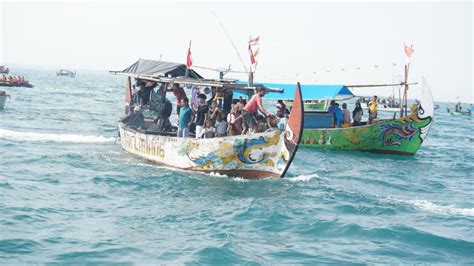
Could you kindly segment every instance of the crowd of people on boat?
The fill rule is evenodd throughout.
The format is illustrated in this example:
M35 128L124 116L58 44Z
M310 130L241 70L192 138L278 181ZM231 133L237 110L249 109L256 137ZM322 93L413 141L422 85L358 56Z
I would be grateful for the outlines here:
M146 108L152 110L156 113L153 130L159 133L173 132L170 120L172 113L172 105L166 96L167 92L172 92L176 99L176 113L178 117L177 137L188 137L192 132L196 138L208 138L230 136L263 132L271 128L277 128L284 131L289 112L284 102L280 100L278 102L276 115L272 115L263 105L263 98L266 92L264 88L257 88L252 96L248 101L240 97L235 100L233 90L228 88L206 87L203 94L198 87L191 87L191 98L187 97L183 87L178 84L163 84L150 81L138 80L132 91L131 109L128 116L121 121L141 129L147 129L143 112Z
M377 116L377 112L379 101L377 96L373 96L371 100L367 102L369 112L368 122L361 122L364 114L363 110L361 106L361 101L357 100L354 108L351 115L346 103L342 103L342 110L339 106L341 105L334 100L331 101L327 110L329 113L334 115L335 127L338 128L343 128L353 126L359 126L367 124L373 124Z
M0 81L5 82L13 83L18 84L24 84L29 82L22 76L8 76L8 79L6 75L2 75L2 78L1 76Z
M396 101L394 96L389 96L387 99L383 98L377 98L377 103L383 107L384 108L400 108L400 103ZM362 103L366 103L368 108L369 103L373 100L373 98L367 97L359 97L359 99L358 101Z

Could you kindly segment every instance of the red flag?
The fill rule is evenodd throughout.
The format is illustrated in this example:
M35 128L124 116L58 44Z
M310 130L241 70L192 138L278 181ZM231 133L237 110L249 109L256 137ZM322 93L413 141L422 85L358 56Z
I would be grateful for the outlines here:
M192 65L192 57L190 48L188 48L187 59L186 67L187 66L189 69Z
M248 50L250 57L251 63L252 65L255 64L256 60L255 62L255 58L251 48L251 46L249 43Z
M248 44L253 46L259 44L259 35L258 37L252 39L251 37Z
M413 45L410 46L410 47L405 44L404 45L404 50L407 57L408 58L410 58L411 60L412 55L414 52Z

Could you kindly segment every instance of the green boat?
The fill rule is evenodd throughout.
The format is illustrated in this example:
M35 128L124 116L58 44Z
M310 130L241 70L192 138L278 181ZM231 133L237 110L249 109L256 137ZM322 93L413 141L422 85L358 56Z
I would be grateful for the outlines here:
M411 106L411 113L403 116L399 118L395 118L395 113L392 119L381 119L370 125L352 126L344 128L336 128L333 114L323 111L305 111L304 128L302 140L300 147L305 148L327 149L356 151L364 151L388 154L413 155L418 151L426 137L433 120L433 115L434 111L431 91L423 78L422 85L422 99ZM323 99L332 98L336 99L347 98L353 95L348 86L316 85L301 85L303 99ZM284 100L286 94L290 95L293 91L290 87L286 88L283 96L277 95L273 97L283 97ZM266 86L272 87L272 84L265 83ZM392 84L399 86L401 84ZM369 85L372 87L376 85Z

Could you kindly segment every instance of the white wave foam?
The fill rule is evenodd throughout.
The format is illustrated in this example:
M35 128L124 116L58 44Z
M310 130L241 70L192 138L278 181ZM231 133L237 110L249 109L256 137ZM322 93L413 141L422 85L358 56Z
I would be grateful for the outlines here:
M64 134L42 133L28 132L24 132L2 129L0 129L0 138L11 140L21 141L40 142L46 142L50 141L55 142L61 142L84 143L98 143L111 142L115 141L115 137L109 137L89 135Z
M307 182L314 178L318 178L319 176L315 173L307 175L299 175L294 177L286 178L288 180L292 182Z
M439 205L434 203L427 200L408 200L407 203L414 206L419 209L437 214L450 215L473 216L474 216L474 208L460 208L453 205Z

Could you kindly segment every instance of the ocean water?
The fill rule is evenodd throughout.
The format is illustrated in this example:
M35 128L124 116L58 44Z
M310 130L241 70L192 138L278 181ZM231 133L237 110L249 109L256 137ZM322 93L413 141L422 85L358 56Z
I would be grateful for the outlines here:
M173 264L304 264L316 263L359 264L385 263L474 264L474 156L473 119L465 116L452 116L446 113L447 104L439 103L441 107L436 111L433 126L424 145L414 157L393 156L356 152L321 151L300 149L286 178L254 181L177 171L153 165L123 151L117 141L117 121L123 113L124 78L101 72L78 72L77 78L55 77L55 70L17 69L16 74L28 76L35 88L7 88L11 98L0 112L0 264L30 264L111 263L138 264L152 263Z

